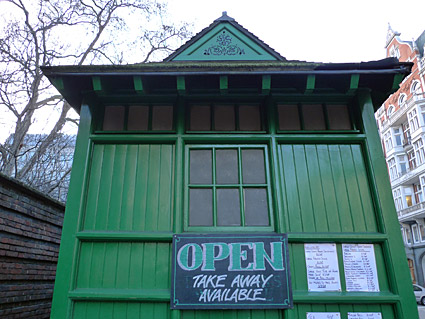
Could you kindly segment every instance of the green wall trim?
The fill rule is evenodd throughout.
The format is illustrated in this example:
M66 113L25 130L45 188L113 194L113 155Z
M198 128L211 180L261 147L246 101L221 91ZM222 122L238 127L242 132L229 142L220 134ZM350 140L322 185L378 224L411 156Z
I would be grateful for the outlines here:
M77 289L70 292L69 297L73 300L89 300L96 301L94 300L117 301L130 301L153 302L170 302L170 290L166 289Z
M334 304L335 303L343 304L364 303L370 304L381 303L396 303L400 301L400 296L390 293L381 292L377 293L360 293L348 292L334 293L330 292L310 293L303 293L294 291L293 293L294 303L309 303L307 304L315 303L324 303L322 304L330 303Z
M387 234L375 233L362 233L355 232L351 233L293 233L288 233L288 241L291 243L305 243L324 242L347 243L374 243L385 242L388 238Z
M78 258L78 241L75 237L81 220L84 203L84 195L86 191L87 175L88 165L91 152L91 144L89 138L92 120L92 116L88 105L84 104L81 107L79 128L76 143L72 173L67 203L64 220L64 227L62 232L55 286L52 303L51 318L68 318L72 317L72 304L68 297L68 291L73 289L75 265Z
M121 241L142 242L171 242L173 234L172 232L116 232L86 231L78 232L76 236L80 241L88 241L117 242Z

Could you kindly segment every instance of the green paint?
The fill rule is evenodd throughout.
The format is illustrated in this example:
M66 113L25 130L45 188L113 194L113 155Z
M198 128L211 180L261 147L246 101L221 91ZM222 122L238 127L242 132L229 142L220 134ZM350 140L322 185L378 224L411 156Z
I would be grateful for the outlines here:
M315 88L315 82L316 80L315 75L308 75L307 77L306 88L305 93L307 94L311 94Z
M235 243L231 245L232 251L230 263L230 268L236 270L236 271L247 270L253 270L253 266L254 266L253 262L249 263L249 265L244 268L243 269L241 264L242 260L247 260L247 252L246 250L242 250L242 247L247 246L248 249L252 249L252 243Z
M93 90L96 91L101 91L102 89L102 85L101 80L99 76L93 76L92 79Z
M283 256L282 252L283 246L282 242L271 242L271 256L269 256L264 247L264 243L260 242L254 242L254 260L255 258L254 266L254 270L263 270L266 268L265 263L266 262L275 270L284 270L283 261L282 256Z
M143 93L144 91L143 86L143 82L141 76L133 76L134 90L138 93Z
M194 244L187 244L180 249L177 256L177 260L180 267L185 270L195 270L199 268L202 264L203 260L203 251L201 247L197 244L192 243ZM190 250L192 250L191 257L192 255L191 261L191 265L189 265L189 254ZM210 255L206 257L210 260L210 261L213 265L213 256Z
M244 31L243 33L227 22L222 22L205 34L194 43L173 58L173 61L224 61L228 60L233 61L237 60L248 61L271 61L278 60L274 57L263 48L261 42L249 36Z
M228 258L230 250L228 245L224 243L204 243L206 244L202 244L204 253L205 255L205 260L203 265L202 270L209 271L215 271L215 262L221 260ZM219 252L216 256L215 254L215 247L219 248Z
M178 76L177 79L177 88L178 92L182 93L185 92L186 89L185 80L184 76Z

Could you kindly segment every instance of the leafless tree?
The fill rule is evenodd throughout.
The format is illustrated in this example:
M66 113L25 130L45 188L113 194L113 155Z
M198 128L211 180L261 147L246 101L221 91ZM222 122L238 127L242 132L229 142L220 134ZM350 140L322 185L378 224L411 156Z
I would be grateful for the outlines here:
M63 141L64 131L69 124L76 122L76 116L72 114L71 106L57 93L43 76L40 67L49 65L70 64L80 65L87 64L115 64L152 61L164 54L168 54L190 34L188 24L167 24L166 4L152 0L0 0L0 9L5 27L0 32L0 119L4 125L12 123L10 138L0 145L0 171L21 180L32 180L34 185L40 187L35 180L43 175L41 162L45 162L53 143ZM54 115L42 126L50 128L43 134L36 134L39 140L34 143L33 138L26 138L37 119L37 115L46 112ZM42 190L52 195L56 190L54 180ZM52 177L58 182L67 178L70 170L66 169L63 173Z

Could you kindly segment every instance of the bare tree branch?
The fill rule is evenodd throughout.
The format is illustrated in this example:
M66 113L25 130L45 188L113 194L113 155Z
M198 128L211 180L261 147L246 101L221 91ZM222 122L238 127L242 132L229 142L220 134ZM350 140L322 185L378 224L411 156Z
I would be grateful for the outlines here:
M0 144L0 171L18 178L49 193L66 194L65 185L69 177L69 166L60 158L70 156L70 148L67 135L63 133L67 125L76 125L79 121L69 114L71 106L62 99L43 76L41 70L42 66L65 64L81 65L91 63L102 63L115 64L124 62L129 63L137 56L139 61L146 62L160 57L161 53L170 52L190 35L186 23L179 26L164 23L167 17L166 6L157 0L7 0L7 4L17 11L18 17L3 11L0 15L8 22L0 36L0 108L14 120L13 132L5 142ZM44 124L49 130L40 134L30 134L34 123L38 121L38 115L51 112L50 123Z

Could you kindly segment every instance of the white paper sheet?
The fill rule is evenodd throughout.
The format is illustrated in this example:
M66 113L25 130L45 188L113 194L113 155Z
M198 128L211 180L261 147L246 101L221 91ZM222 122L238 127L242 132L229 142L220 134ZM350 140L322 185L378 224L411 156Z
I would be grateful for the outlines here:
M332 243L318 244L305 244L305 253L308 284L308 291L341 291L340 277L339 272L336 244Z
M340 313L336 312L308 312L306 318L309 319L341 319Z
M374 251L374 244L342 244L343 254L344 268L346 284L346 290L350 292L355 291L375 292L379 292L379 285L377 273L376 262Z
M382 314L378 312L369 313L365 312L355 313L350 313L349 311L348 315L348 319L382 319Z

